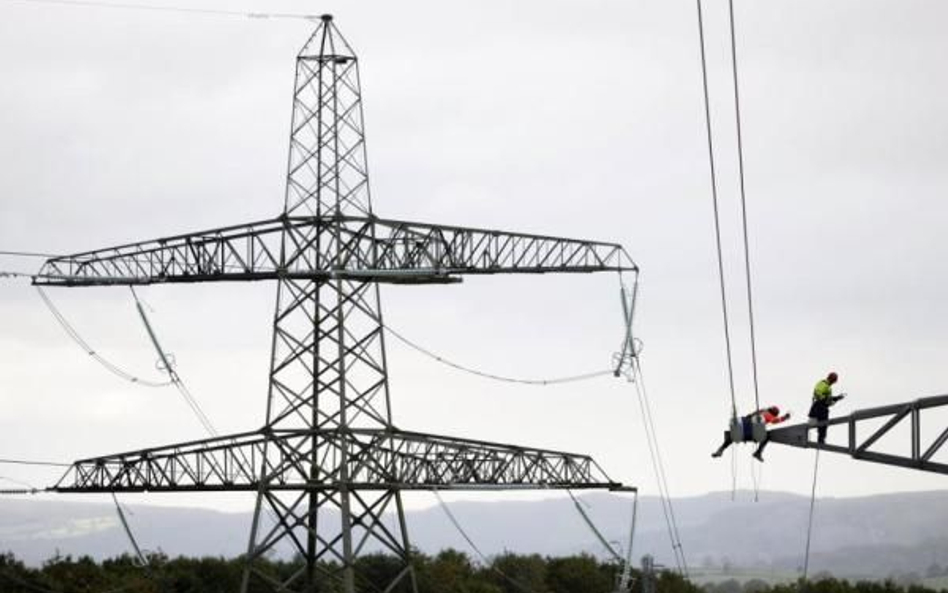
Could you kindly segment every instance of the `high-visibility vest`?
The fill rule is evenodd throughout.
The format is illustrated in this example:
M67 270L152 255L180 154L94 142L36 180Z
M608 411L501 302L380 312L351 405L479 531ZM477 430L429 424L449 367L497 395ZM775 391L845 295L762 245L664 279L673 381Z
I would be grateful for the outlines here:
M818 402L828 402L832 396L832 388L826 379L822 379L816 385L813 394L813 401Z

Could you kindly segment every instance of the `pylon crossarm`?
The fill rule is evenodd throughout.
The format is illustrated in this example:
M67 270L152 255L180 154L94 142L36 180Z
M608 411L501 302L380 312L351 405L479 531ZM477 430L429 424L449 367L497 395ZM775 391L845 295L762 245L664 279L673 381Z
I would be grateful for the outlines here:
M583 272L638 270L620 244L483 229L439 225L356 216L306 217L286 217L125 245L48 259L35 279L36 284L79 286L262 280L284 278L325 280L337 278L388 283L437 283L461 281L458 276L468 274Z
M855 459L944 474L948 474L948 464L934 459L948 441L948 427L940 426L930 434L923 434L922 419L926 410L948 407L948 395L941 395L902 403L854 411L851 415L833 418L825 422L810 424L800 424L773 429L768 432L769 440L776 443L802 448L813 448L849 455ZM893 432L904 420L909 423L908 439L901 441L900 453L879 450L879 441ZM846 444L820 443L811 439L811 431L820 426L826 426L830 435L835 432L832 427L846 425ZM878 425L880 419L885 421Z
M257 490L262 474L270 490L335 490L345 474L350 488L371 490L490 489L533 489L537 488L616 489L622 485L611 480L589 456L534 448L394 430L363 429L359 430L288 430L245 433L76 461L52 490L62 492L221 491ZM320 466L311 471L314 447L319 451Z
M134 243L53 258L47 260L34 280L35 284L76 286L148 284L159 282L195 282L211 280L250 280L271 278L279 267L281 259L281 240L284 230L298 226L311 226L310 222L295 222L273 219Z

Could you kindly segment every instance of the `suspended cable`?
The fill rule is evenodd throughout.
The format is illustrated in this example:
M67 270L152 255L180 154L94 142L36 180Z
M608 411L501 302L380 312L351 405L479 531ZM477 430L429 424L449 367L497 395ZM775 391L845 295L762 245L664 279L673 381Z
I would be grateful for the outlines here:
M486 372L454 362L435 353L412 341L388 325L382 326L396 338L407 346L444 365L480 377L502 382L540 386L578 382L613 374L613 368L568 376L540 379L530 379L498 375Z
M702 74L702 83L704 102L704 108L713 209L715 238L717 257L719 282L725 341L727 366L727 374L732 407L732 420L738 417L735 388L732 350L730 334L730 324L727 304L723 258L722 240L719 207L717 175L715 162L710 110L710 103L702 5L702 0L696 0L700 48L700 58Z
M286 19L312 21L317 21L321 18L317 15L293 13L240 11L174 6L161 6L157 5L117 2L107 2L95 0L5 0L9 2L14 2L30 4L52 5L76 7L85 7L177 13L194 15L235 17L264 20L271 19Z
M38 252L11 250L0 250L0 255L7 256L21 257L38 258L53 258L58 256L53 254Z
M681 575L688 579L688 569L668 485L667 477L664 467L648 396L640 363L637 357L632 360L632 367L635 378L634 383L643 419L653 469L656 475L663 512L678 570Z
M68 336L91 357L104 368L114 375L128 382L149 387L163 387L171 384L171 381L160 382L142 379L124 370L97 353L69 322L56 306L44 290L36 285L36 289L46 306Z
M752 369L755 400L755 411L761 408L759 394L756 345L750 256L746 201L744 165L739 87L736 47L736 39L733 0L729 0L729 12L733 86L739 173L739 182L742 218L746 289L749 325Z
M817 483L819 461L820 449L816 449L814 461L813 479L812 483L808 522L807 534L805 550L805 555L802 580L803 579L804 587L808 578L812 531L815 503L815 498Z
M0 464L13 464L37 466L69 467L71 466L71 464L46 461L24 460L3 458L5 459L0 459Z
M660 500L677 568L680 574L687 579L688 573L687 564L681 543L673 506L669 492L667 477L657 438L657 434L638 353L636 351L631 329L633 321L632 303L627 302L624 284L623 283L621 304L625 325L625 335L628 342L627 347L622 350L628 352L628 370L630 381L634 384L645 430L646 439L653 468L656 477Z
M441 508L455 528L484 564L489 567L507 581L518 589L526 593L532 593L532 591L521 583L496 567L480 549L464 529L440 494L436 488L432 490Z

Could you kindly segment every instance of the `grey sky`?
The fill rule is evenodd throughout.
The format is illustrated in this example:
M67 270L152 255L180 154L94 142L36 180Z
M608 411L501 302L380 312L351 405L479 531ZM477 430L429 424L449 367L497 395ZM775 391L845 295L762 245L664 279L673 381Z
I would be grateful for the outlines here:
M643 269L638 331L645 344L643 363L675 495L730 488L729 462L708 459L729 414L714 254L694 2L419 2L267 4L266 10L335 14L338 26L360 56L372 189L376 211L383 216L621 241ZM813 382L834 368L851 396L839 412L940 393L948 387L942 342L947 332L944 228L948 219L948 112L944 108L947 4L933 1L737 1L746 166L762 398L805 416ZM312 28L309 24L4 2L0 6L0 248L68 252L275 216L282 203L294 56ZM0 456L66 460L200 437L201 429L175 391L138 389L108 376L69 341L23 282L2 282L0 295ZM545 377L606 367L622 335L615 277L605 276L474 278L458 286L384 289L386 320L411 338L458 361L499 373ZM396 423L404 428L592 453L612 477L655 491L632 386L612 379L545 389L500 385L439 367L394 342L389 357ZM254 428L263 422L273 285L153 287L143 291L166 347L175 353L182 374L222 433ZM742 292L725 2L714 0L706 8L732 311L737 322L739 407L752 406ZM52 291L65 313L99 351L143 375L154 377L153 356L125 289ZM944 478L827 457L820 492L838 495L945 487ZM771 446L763 486L804 493L809 487L811 455ZM165 497L146 501L220 506L213 497ZM47 483L53 475L4 468L5 474ZM748 486L749 450L738 451L741 483ZM264 11L263 5L208 3L209 7ZM3 259L0 269L23 269L24 261Z

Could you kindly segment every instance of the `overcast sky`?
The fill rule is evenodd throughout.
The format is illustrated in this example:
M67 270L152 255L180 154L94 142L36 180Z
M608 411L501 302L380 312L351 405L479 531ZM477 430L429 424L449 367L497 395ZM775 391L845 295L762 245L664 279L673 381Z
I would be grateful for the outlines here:
M636 331L646 346L642 359L673 495L689 495L731 488L730 462L710 459L729 415L694 2L297 2L229 4L207 0L206 8L335 14L337 24L360 57L373 202L381 216L622 242L643 271ZM948 391L945 239L948 216L948 112L945 108L948 4L935 1L737 1L736 11L761 397L805 417L814 381L833 369L850 396L834 414ZM282 204L294 59L314 24L1 1L0 13L0 249L70 252L276 216ZM0 456L68 460L202 437L201 428L175 391L134 387L107 374L68 340L26 282L4 280L0 290ZM544 377L606 368L622 336L617 277L604 275L472 278L451 287L383 287L384 314L393 327L444 356L494 373ZM591 453L612 478L656 492L633 386L612 378L548 388L513 386L457 374L390 340L389 360L395 423L406 429ZM175 354L183 377L222 433L257 428L264 418L274 284L153 286L142 291L164 345ZM734 333L739 408L753 406L748 359L725 1L706 2L708 50ZM153 354L126 289L50 289L66 316L99 352L145 378L157 378ZM946 478L827 455L819 493L840 496L946 487ZM764 488L808 492L813 453L772 445L767 452ZM134 501L246 509L252 497L144 495ZM0 475L47 485L56 474L4 466ZM750 448L738 450L739 484L749 488ZM29 270L39 263L2 257L0 270ZM932 437L948 423L944 413L922 424Z

